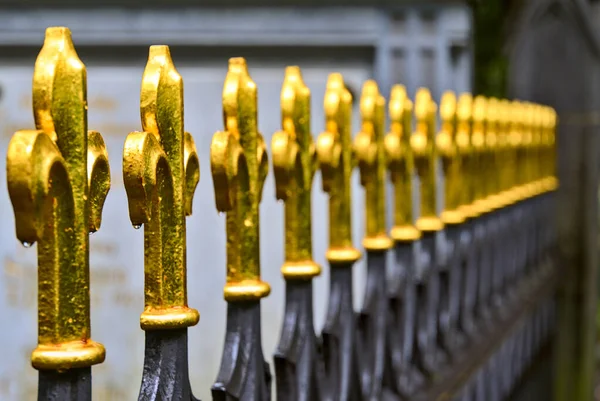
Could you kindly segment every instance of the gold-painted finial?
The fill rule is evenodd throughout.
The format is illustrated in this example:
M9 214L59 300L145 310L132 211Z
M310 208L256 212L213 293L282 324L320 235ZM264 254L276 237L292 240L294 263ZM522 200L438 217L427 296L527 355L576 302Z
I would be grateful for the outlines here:
M441 219L444 224L459 224L464 222L465 218L462 212L459 208L461 204L462 193L464 189L462 187L463 177L461 177L461 156L457 144L457 114L458 110L457 100L453 91L446 91L442 96L440 104L441 130L436 137L436 146L441 158L445 179L444 189L445 191L444 207L441 214Z
M547 190L551 191L555 190L559 187L559 183L557 175L556 164L557 153L556 146L556 130L558 122L558 117L556 111L550 107L546 107L547 120L545 126L547 142L544 159L544 168L546 179L546 185Z
M523 103L515 100L511 102L511 115L512 121L510 135L510 145L512 152L512 159L514 162L514 166L511 170L512 176L512 183L511 194L514 203L523 200L526 196L523 185L526 168L525 163L525 151L523 145L523 137L525 116Z
M229 302L257 300L268 295L270 291L269 285L260 279L259 228L259 204L261 200L263 185L268 172L268 160L264 140L257 128L257 90L256 85L249 75L245 58L231 58L222 93L223 113L225 130L214 134L211 145L211 166L217 211L226 213L227 245L227 277L224 292L225 300Z
M326 254L328 261L333 264L344 264L354 262L360 258L361 254L352 244L351 213L351 193L350 180L353 167L353 162L351 136L351 120L352 96L345 85L342 75L338 73L329 74L324 101L324 105L326 121L326 131L320 134L317 141L317 154L321 170L323 190L329 194L329 248Z
M499 186L499 176L498 172L501 167L498 148L498 132L500 128L500 111L499 100L494 97L490 97L487 102L486 117L487 122L485 132L484 161L484 167L483 171L484 177L484 203L485 211L492 211L500 207L501 202L498 196L500 191Z
M303 81L300 68L296 66L286 68L281 94L282 131L274 134L272 140L272 154L276 188L276 198L285 202L285 262L281 269L284 279L309 279L320 274L321 268L313 259L312 255L311 208L311 195L313 178L317 168L315 147L310 130L310 91Z
M472 217L476 214L471 206L473 201L473 177L471 173L471 166L473 163L473 156L471 139L473 116L473 96L469 93L461 93L458 99L457 106L457 124L455 140L457 152L460 156L460 174L461 179L460 198L458 210L460 211L465 219Z
M476 217L488 211L487 205L485 201L485 183L487 178L485 168L485 159L486 143L485 139L487 122L487 109L488 101L486 97L479 95L474 98L473 105L473 122L471 134L471 160L469 164L471 183L472 198L471 209L472 212L470 217Z
M421 236L421 232L415 227L414 222L412 199L412 182L414 174L414 163L412 150L410 144L410 139L412 131L412 113L413 105L407 94L406 89L403 85L393 85L391 92L389 106L389 115L391 123L390 131L385 138L385 143L388 167L394 187L394 225L390 233L394 241L401 242L410 242L418 240Z
M123 154L123 172L125 188L128 196L130 219L136 229L144 224L145 308L140 320L142 330L176 329L195 325L199 318L198 311L187 306L186 253L186 215L191 215L193 195L199 179L199 163L194 141L190 134L184 131L183 118L183 81L173 64L168 46L151 46L147 64L142 77L140 109L143 132L131 132L125 142Z
M435 232L443 229L443 224L437 215L436 204L436 195L437 185L436 180L437 148L435 142L435 123L437 107L431 96L429 90L425 88L420 88L417 92L415 99L415 107L416 129L415 133L411 137L411 146L414 154L416 167L420 180L420 216L417 220L416 227L423 232Z
M497 143L496 147L497 151L497 157L496 161L498 168L498 186L499 190L496 198L498 207L505 207L512 203L510 191L511 185L511 179L512 175L511 170L514 167L511 163L511 157L510 135L512 122L511 103L506 99L500 99L498 105L498 116Z
M366 231L363 241L364 248L369 251L379 251L386 250L392 247L393 243L387 234L385 219L386 219L385 204L386 167L384 141L385 107L385 99L380 93L377 84L374 80L369 80L364 83L360 101L360 107L362 118L362 130L356 137L354 147L360 169L361 183L365 189L366 195Z
M90 339L89 233L100 229L102 207L110 186L110 173L105 145L100 133L87 130L86 68L76 54L69 29L61 27L47 28L44 44L36 61L33 80L33 105L36 130L22 130L14 134L8 147L7 164L7 181L10 198L14 209L17 237L27 248L37 241L38 261L38 345L31 355L33 368L45 370L63 370L86 367L103 362L105 355L104 347Z

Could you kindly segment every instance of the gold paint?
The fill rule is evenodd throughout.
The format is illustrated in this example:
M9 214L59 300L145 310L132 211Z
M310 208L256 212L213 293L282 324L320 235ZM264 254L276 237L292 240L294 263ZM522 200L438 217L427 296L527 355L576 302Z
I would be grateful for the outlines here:
M532 134L531 139L531 159L532 157L531 166L531 178L530 183L532 194L536 196L546 191L545 190L541 174L541 169L542 165L541 161L542 149L543 121L542 106L537 104L531 104L532 124L531 130Z
M483 180L482 184L484 189L484 200L487 211L491 211L500 207L500 201L497 196L499 192L499 183L498 170L502 168L498 157L498 133L500 121L499 99L492 97L488 99L486 114L487 118L485 137L485 144L483 158L483 162L484 168L482 172Z
M105 355L104 347L90 339L89 246L89 233L99 229L102 209L110 184L110 175L105 145L99 133L87 130L86 71L74 48L69 29L61 27L47 28L44 44L36 61L33 80L33 105L36 129L17 131L9 143L7 162L7 178L9 194L14 208L17 237L25 246L38 242L38 347L32 352L32 364L36 369L63 370L86 367L103 362Z
M385 138L386 155L391 178L394 188L394 226L389 234L395 242L410 242L418 240L421 236L421 232L415 227L413 221L412 190L412 181L414 174L414 164L412 150L410 144L410 139L412 131L412 103L406 92L406 88L402 85L393 85L391 92L389 106L389 115L391 122L390 131Z
M510 135L511 141L511 145L513 152L514 167L512 172L513 178L512 194L515 202L521 201L527 197L527 192L524 187L524 184L526 172L526 154L524 146L524 136L526 116L525 113L525 107L523 103L519 101L512 101L512 117L513 121L512 130Z
M199 319L198 311L187 307L186 252L186 215L190 215L193 195L199 179L199 162L193 139L189 133L183 131L183 81L173 64L168 46L151 46L147 64L142 77L140 109L143 132L131 132L125 142L123 154L123 171L124 183L128 198L130 219L136 229L144 224L145 308L140 319L141 329L154 330L182 328L195 325Z
M498 122L496 134L496 155L495 160L497 168L498 180L498 188L495 199L497 208L505 207L511 203L509 190L511 185L511 170L514 166L510 162L509 132L511 120L510 105L509 101L505 99L500 99L497 105Z
M315 147L310 130L310 91L303 81L300 68L296 66L286 68L281 94L282 131L276 132L272 139L272 153L277 199L285 202L285 262L282 267L281 271L285 279L298 279L305 280L320 275L321 267L312 258L311 197L313 178L317 168Z
M332 264L347 264L357 261L361 256L360 251L353 247L352 241L351 218L351 191L350 182L353 166L351 134L351 118L352 96L346 87L341 74L335 73L329 75L324 100L324 105L326 121L326 130L319 135L317 142L317 154L321 170L323 190L329 194L329 248L326 254L328 261Z
M469 164L473 199L471 205L471 217L476 217L488 211L488 206L485 200L486 196L485 189L486 180L485 161L486 144L487 108L488 102L486 97L479 95L474 98L473 105L473 123L471 135L471 144L472 148L471 161Z
M389 249L393 246L393 242L387 234L385 220L386 216L385 207L386 164L384 142L385 106L385 99L380 93L376 81L368 80L363 85L360 103L360 107L362 119L362 128L355 138L354 147L360 170L361 183L365 189L366 195L365 210L366 218L366 232L363 242L364 248L369 251L383 251Z
M475 217L477 213L472 206L473 198L473 190L474 182L473 175L471 170L473 151L471 144L471 139L473 116L473 99L471 94L467 93L462 93L459 97L457 105L457 124L455 140L457 153L460 155L460 175L462 184L459 193L461 194L458 209L462 214L465 219Z
M556 164L557 151L556 148L556 130L558 119L556 111L550 107L546 107L547 111L547 122L545 126L547 142L544 160L545 165L544 169L546 178L546 188L550 191L558 189L559 184L557 175Z
M225 130L214 134L211 145L211 166L217 211L226 213L227 247L227 274L224 297L227 302L259 300L270 293L270 285L260 280L259 216L259 204L261 200L263 185L268 172L268 161L265 144L262 136L257 129L257 90L256 85L249 75L245 59L241 58L230 58L222 95L224 124Z
M447 91L442 96L440 107L441 128L436 138L436 146L441 158L445 179L444 187L445 193L445 203L441 215L442 222L445 224L455 225L464 222L465 218L462 212L459 208L461 204L462 193L463 189L461 184L463 179L461 175L461 158L456 141L457 123L457 99L453 91Z
M435 141L435 125L436 111L437 107L431 96L429 90L425 88L419 88L416 95L415 104L416 132L411 136L410 143L415 159L415 164L420 180L420 217L417 219L416 226L421 232L435 232L443 229L443 222L438 218L436 210L436 177L437 151Z
M531 197L535 195L535 186L533 185L534 175L534 165L535 159L533 153L533 142L535 118L534 113L534 108L533 104L527 102L523 104L522 140L521 144L522 152L522 164L524 169L522 172L522 183L521 187L525 198Z

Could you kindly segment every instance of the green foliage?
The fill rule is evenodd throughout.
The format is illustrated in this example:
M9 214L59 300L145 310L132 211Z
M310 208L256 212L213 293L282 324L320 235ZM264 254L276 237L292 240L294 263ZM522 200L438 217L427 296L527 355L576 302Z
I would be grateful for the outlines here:
M481 95L500 97L505 97L508 68L508 60L503 51L504 47L504 35L505 23L508 13L506 1L502 0L487 0L483 1L470 1L473 10L474 24L474 92Z

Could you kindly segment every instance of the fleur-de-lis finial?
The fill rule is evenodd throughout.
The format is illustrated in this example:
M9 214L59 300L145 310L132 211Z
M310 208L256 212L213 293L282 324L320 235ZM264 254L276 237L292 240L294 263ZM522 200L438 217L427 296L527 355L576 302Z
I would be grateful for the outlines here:
M123 154L123 168L124 184L128 195L130 219L135 228L144 225L145 261L145 309L141 316L141 327L145 330L176 329L195 325L199 318L198 311L187 306L186 258L186 231L185 216L191 214L193 195L199 179L199 162L193 139L183 128L183 81L173 64L168 46L151 46L147 63L142 80L140 109L143 132L131 132L126 139Z
M366 232L363 242L364 248L369 251L378 251L390 249L393 244L386 231L385 194L386 167L384 141L385 105L385 98L380 94L376 81L369 80L364 83L360 103L362 119L362 130L356 137L354 147L360 169L361 183L365 188L366 194Z
M436 232L443 229L443 224L437 215L436 204L437 204L436 195L437 186L436 179L437 151L435 141L435 122L437 106L433 100L428 89L424 88L420 88L417 92L415 99L415 105L416 131L411 137L411 146L414 153L416 166L420 181L420 192L421 204L420 216L417 220L416 225L418 229L424 232Z
M391 122L390 131L385 138L385 143L388 167L394 187L394 225L390 233L394 241L403 242L417 241L421 236L421 232L413 225L412 184L414 172L414 163L412 150L410 144L410 139L412 132L412 103L407 94L406 89L403 85L393 85L391 92L389 106L389 117Z
M229 67L223 90L223 110L225 131L217 132L213 137L211 145L211 166L217 210L226 213L227 241L227 280L224 291L224 296L227 301L257 300L268 295L270 291L269 285L260 280L259 236L259 207L263 186L268 170L268 162L265 144L262 136L257 129L257 87L249 75L245 59L232 57L229 61Z
M89 250L89 233L99 230L103 205L110 186L110 175L105 144L100 134L87 128L86 71L74 48L69 29L61 27L47 28L44 44L35 63L33 83L33 104L36 130L18 131L10 141L7 159L7 181L10 198L14 208L17 237L26 246L38 242L38 347L32 352L32 364L36 369L59 370L88 367L103 361L105 357L104 347L90 339Z
M441 129L436 138L436 145L441 158L443 168L445 177L445 197L444 208L441 214L441 219L444 224L459 224L465 221L463 213L459 208L461 204L462 193L464 189L461 185L462 181L461 172L461 156L457 144L457 133L458 129L457 122L457 102L455 94L451 91L447 91L442 96L440 104Z
M335 73L329 76L325 95L324 104L326 120L326 131L320 134L317 141L317 153L322 175L323 190L329 194L329 212L330 216L329 227L329 248L326 255L329 262L338 264L351 263L360 258L360 252L352 246L351 213L351 196L350 179L353 167L351 136L351 109L352 97L345 85L341 74Z
M487 98L481 95L474 97L473 106L473 122L471 136L471 144L472 150L471 156L470 171L472 182L472 189L471 217L476 217L488 211L487 205L485 201L485 184L487 179L485 168L485 159L486 143L485 139L487 122Z
M272 141L272 153L276 187L276 195L279 200L285 201L285 237L286 241L285 252L285 262L281 269L283 276L287 279L309 279L320 274L320 266L312 260L311 203L311 195L313 178L317 167L316 162L316 152L310 129L310 91L303 81L299 67L293 66L286 69L281 95L282 125L283 130L274 134Z

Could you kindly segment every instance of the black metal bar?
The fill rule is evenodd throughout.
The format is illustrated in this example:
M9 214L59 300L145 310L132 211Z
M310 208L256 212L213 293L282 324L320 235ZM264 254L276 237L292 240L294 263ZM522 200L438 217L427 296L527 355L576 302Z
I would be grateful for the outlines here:
M440 312L439 327L442 346L453 359L465 344L466 338L458 329L461 304L461 299L463 292L463 282L461 260L461 248L460 237L462 229L461 225L447 225L445 230L446 238L445 267L440 273Z
M352 264L332 264L330 271L330 291L327 315L324 327L322 331L322 356L324 363L325 371L324 398L342 401L357 401L362 399L361 384L357 359L356 317L353 307Z
M215 383L212 387L212 396L214 401L267 401L271 399L271 376L268 365L263 356L261 340L261 330L260 301L249 301L247 302L234 302L228 303L226 336L221 366Z
M92 399L91 394L91 383L92 379L91 372L91 368L71 369L65 372L61 372L48 370L39 370L38 395L38 401L87 401Z
M311 280L286 280L286 304L282 330L278 346L274 356L274 364L276 376L277 401L319 401L323 399L321 393L322 367L319 363L317 345L313 322L313 288Z
M417 282L417 322L416 345L414 353L416 363L424 374L431 377L444 365L448 362L448 357L438 344L438 336L439 316L438 312L440 280L438 261L438 232L424 232L421 241L422 248L427 262L421 269L421 274Z
M361 310L358 315L358 350L357 355L360 368L363 398L367 400L381 400L385 392L387 400L400 400L391 386L384 389L384 385L392 383L385 383L384 379L386 364L388 317L388 298L386 281L386 251L368 251L367 256L367 277L364 302Z
M188 365L188 351L187 328L173 330L146 331L145 358L142 382L138 400L158 400L180 401L187 400L198 401L192 394L189 380Z
M413 355L416 329L416 271L414 242L397 242L395 248L395 262L392 266L389 287L389 309L390 317L388 322L390 326L388 339L389 343L389 362L395 390L407 399L423 386L425 378L414 363Z

